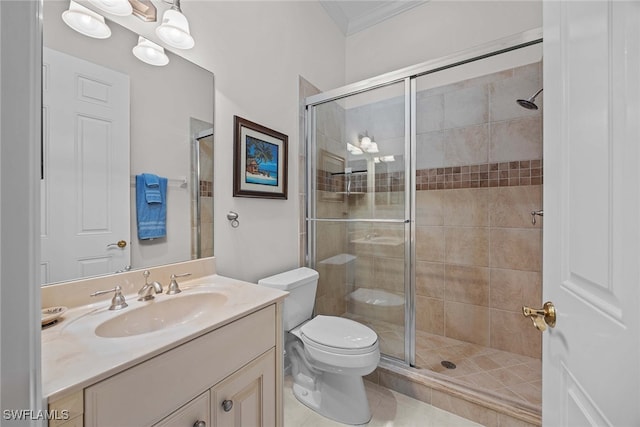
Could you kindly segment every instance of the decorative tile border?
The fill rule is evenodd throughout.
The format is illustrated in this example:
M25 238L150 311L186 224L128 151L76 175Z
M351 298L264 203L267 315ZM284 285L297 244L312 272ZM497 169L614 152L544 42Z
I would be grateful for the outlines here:
M422 169L416 171L416 190L430 190L514 186L537 185L543 184L543 160L537 159L520 161L490 163L462 166ZM391 172L375 174L375 189L377 193L405 191L404 172ZM337 192L346 191L346 179L344 175L333 175L327 171L318 170L317 177L317 187L318 191ZM354 173L351 177L350 192L368 192L367 173Z
M200 196L205 197L213 197L213 182L211 181L207 181L201 180L199 181L200 185L199 187L200 195Z
M539 160L532 160L492 163L453 167L425 169L416 172L416 190L426 190L468 188L538 185L543 184L543 161Z

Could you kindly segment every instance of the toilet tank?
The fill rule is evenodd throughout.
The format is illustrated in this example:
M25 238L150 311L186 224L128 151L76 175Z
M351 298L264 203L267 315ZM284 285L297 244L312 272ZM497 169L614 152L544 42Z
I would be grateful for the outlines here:
M289 294L285 299L283 306L283 325L285 331L289 331L312 317L316 291L319 275L317 271L306 267L302 267L297 269L285 272L259 280L257 284L289 292Z

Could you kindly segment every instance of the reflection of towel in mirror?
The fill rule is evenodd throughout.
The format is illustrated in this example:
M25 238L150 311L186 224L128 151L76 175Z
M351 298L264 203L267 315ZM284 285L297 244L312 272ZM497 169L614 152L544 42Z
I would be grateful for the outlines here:
M136 175L136 200L137 222L138 236L139 240L158 238L166 236L166 206L167 178L160 177L151 174Z

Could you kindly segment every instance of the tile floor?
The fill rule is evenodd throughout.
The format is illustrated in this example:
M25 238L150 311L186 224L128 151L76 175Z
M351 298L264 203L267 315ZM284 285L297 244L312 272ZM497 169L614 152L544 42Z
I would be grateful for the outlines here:
M416 331L416 367L422 370L434 372L454 381L479 390L489 391L494 395L518 402L534 408L541 408L542 372L541 360L504 351L494 349L425 332ZM382 353L403 359L404 341L403 326L376 320L372 321L361 316L347 315L350 317L373 328L378 334ZM440 363L445 360L456 364L456 369L447 369Z
M385 388L365 380L366 390L373 417L367 426L405 427L481 427L481 425L391 390ZM292 391L292 376L286 376L284 383L284 427L337 427L346 425L331 420L320 415L305 406L296 399Z

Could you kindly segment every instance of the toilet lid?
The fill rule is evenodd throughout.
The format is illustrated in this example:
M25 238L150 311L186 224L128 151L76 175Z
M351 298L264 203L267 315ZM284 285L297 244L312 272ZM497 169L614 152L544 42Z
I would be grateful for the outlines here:
M325 316L319 315L314 318L302 326L300 331L303 336L308 339L322 345L336 348L347 349L363 349L374 345L377 341L377 335L371 328L349 319L332 316Z

